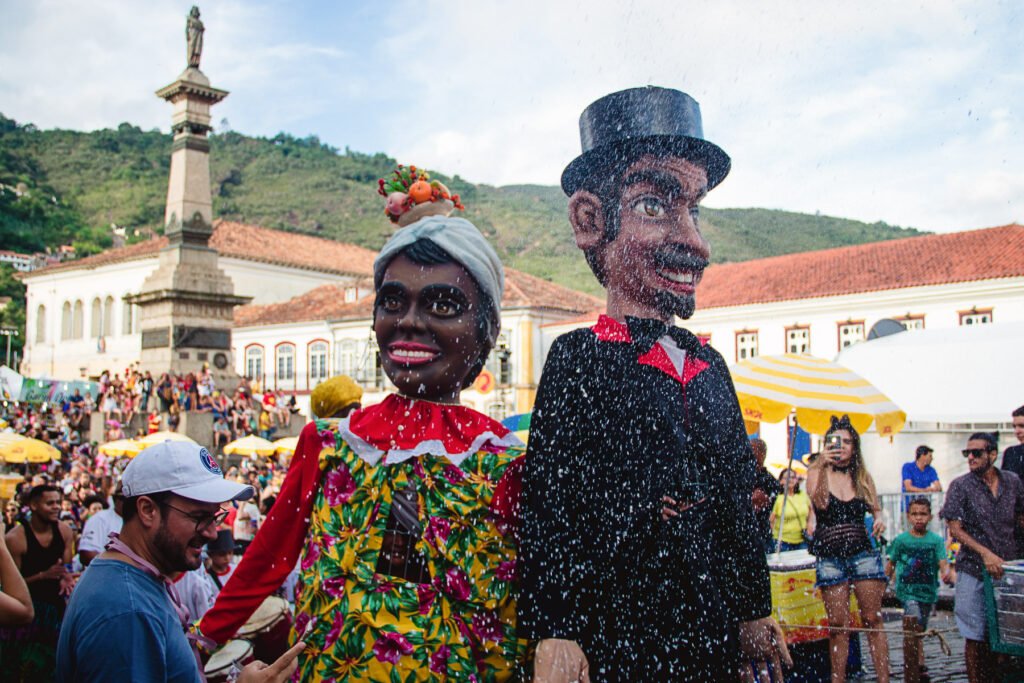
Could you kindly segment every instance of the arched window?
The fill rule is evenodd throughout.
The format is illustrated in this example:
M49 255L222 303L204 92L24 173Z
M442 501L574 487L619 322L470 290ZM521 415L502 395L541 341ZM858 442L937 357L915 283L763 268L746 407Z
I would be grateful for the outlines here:
M92 302L91 309L90 328L91 332L90 334L91 338L99 338L102 334L103 329L102 318L102 301L98 298L94 298Z
M335 373L349 376L354 379L357 379L358 367L358 358L357 345L355 341L349 339L335 344L336 352Z
M113 332L113 315L114 301L113 297L109 296L104 301L103 309L102 332L104 337L112 336Z
M74 305L73 313L72 334L72 339L82 339L84 335L84 306L82 300L77 300Z
M277 371L276 376L276 382L278 386L283 384L291 386L294 382L295 372L295 346L289 343L285 343L277 347L276 354L277 355L276 364Z
M134 306L129 301L122 299L123 303L122 310L122 335L130 335L134 332L135 316Z
M61 339L66 340L71 339L73 335L72 310L71 302L65 301L62 307L61 322Z
M256 380L261 383L263 379L264 353L263 347L258 346L251 346L246 348L245 355L245 360L246 376Z
M41 304L37 308L35 326L35 343L42 343L46 341L46 306Z
M328 363L329 351L328 344L322 341L318 341L310 344L308 348L309 378L309 386L313 387L328 378Z

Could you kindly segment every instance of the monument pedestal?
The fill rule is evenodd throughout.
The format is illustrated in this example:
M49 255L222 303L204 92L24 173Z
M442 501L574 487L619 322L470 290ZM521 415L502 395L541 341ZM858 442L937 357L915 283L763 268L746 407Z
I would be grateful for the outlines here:
M189 38L189 67L171 84L157 91L157 95L173 105L172 127L173 139L165 218L165 233L170 244L160 252L158 268L144 282L140 292L129 299L140 308L140 327L142 334L140 369L159 377L159 373L170 371L180 374L199 371L207 362L219 388L232 388L238 378L232 361L231 334L234 307L249 302L251 297L235 296L232 282L219 267L217 251L208 246L212 231L212 203L209 167L210 108L227 96L229 92L211 87L209 80L198 68L202 40ZM189 26L195 25L199 37L203 30L194 7Z
M211 248L191 244L173 245L161 251L157 270L145 281L141 293L133 297L133 302L139 305L141 310L142 350L139 370L155 373L171 371L181 374L198 371L207 362L218 386L225 388L238 379L231 361L231 334L234 307L248 302L252 298L234 295L232 282L217 266L218 253Z

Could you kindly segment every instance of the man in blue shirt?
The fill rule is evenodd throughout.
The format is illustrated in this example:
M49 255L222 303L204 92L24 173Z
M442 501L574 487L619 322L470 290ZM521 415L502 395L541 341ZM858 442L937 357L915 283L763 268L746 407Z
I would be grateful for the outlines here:
M128 465L123 475L123 526L119 536L112 534L107 549L90 564L73 593L58 640L56 678L60 683L103 681L131 681L196 683L203 680L198 655L185 633L192 617L173 591L172 577L200 566L202 546L215 537L228 512L221 507L227 501L250 499L254 494L252 487L225 480L219 467L207 449L191 442L164 442L144 450ZM299 643L271 666L256 662L243 668L237 680L241 683L287 680L296 667L294 659L305 644Z
M917 446L915 454L915 462L904 463L902 470L902 481L903 501L902 508L905 509L907 500L925 494L941 492L942 488L937 472L931 465L933 458L933 449L926 445Z

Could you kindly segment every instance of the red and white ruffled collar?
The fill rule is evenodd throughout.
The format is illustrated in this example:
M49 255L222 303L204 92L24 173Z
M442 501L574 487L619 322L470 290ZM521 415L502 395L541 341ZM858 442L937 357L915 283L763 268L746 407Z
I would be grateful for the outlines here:
M338 422L338 430L343 439L358 456L372 466L382 462L391 464L427 454L446 457L457 466L469 456L485 448L491 448L497 451L525 445L518 437L502 424L471 408L459 405L440 404L391 394L380 403L357 411Z

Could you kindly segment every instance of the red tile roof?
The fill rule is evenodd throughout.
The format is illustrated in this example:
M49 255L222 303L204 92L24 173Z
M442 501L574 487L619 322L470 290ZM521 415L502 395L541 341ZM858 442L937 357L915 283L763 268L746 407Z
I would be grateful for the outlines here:
M286 232L230 221L216 220L210 243L223 256L338 274L367 276L372 274L372 263L376 255L374 251L350 244L303 234ZM31 275L83 268L89 269L120 262L152 257L168 244L167 237L158 237L151 240L109 250L81 259L56 264L34 271Z
M604 305L604 299L579 292L512 268L505 268L506 279L502 305L502 309L517 308L544 308L576 313L593 312Z
M735 263L713 265L707 269L697 291L698 310L781 301L824 297L903 288L1024 276L1024 226L1011 224L1005 226L953 233L927 235L832 249L792 254ZM556 326L576 323L583 324L597 319L597 312L580 315L574 319L549 323L544 326Z
M366 296L356 302L344 302L346 285L330 282L285 302L266 305L251 305L235 308L234 321L236 327L281 324L325 320L350 320L371 318L374 296ZM575 313L594 311L604 303L598 298L569 289L513 269L506 268L506 285L502 305L503 309L528 307L553 309Z
M770 302L836 296L884 290L1024 276L1024 225L1011 224L1006 226L944 234L933 234L818 251L805 252L736 263L715 265L708 268L697 290L698 310Z

